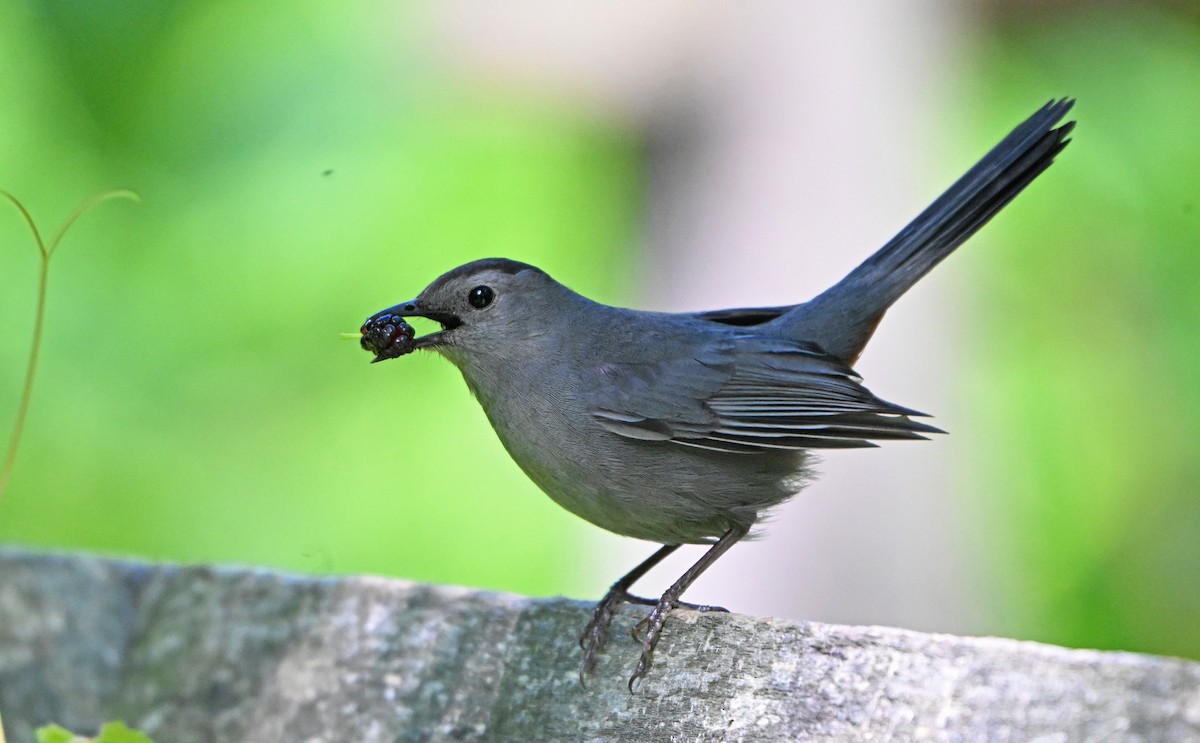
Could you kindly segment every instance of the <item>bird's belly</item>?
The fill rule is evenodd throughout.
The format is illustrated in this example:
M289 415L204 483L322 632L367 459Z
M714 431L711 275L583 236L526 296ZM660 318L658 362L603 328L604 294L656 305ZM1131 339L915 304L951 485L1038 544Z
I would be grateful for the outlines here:
M566 422L560 408L552 426L546 416L531 416L516 424L513 415L489 416L501 441L521 469L560 506L594 524L617 534L666 544L708 542L735 526L752 527L764 510L796 494L804 482L804 452L782 451L759 454L728 454L692 448L669 442L631 440L604 430L588 417ZM520 425L520 437L515 436L515 425Z

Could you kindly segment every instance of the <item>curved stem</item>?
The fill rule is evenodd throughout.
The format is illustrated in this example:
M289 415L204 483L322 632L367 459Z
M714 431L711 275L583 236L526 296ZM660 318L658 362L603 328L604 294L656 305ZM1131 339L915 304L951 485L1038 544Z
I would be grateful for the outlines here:
M12 194L6 190L0 188L0 195L9 201L17 210L33 235L40 253L45 257L47 253L46 245L43 240L31 215L21 202Z
M12 472L30 402L40 349L44 322L44 312L48 283L49 254L44 252L41 255L33 334L25 378L4 462L0 472L0 499L4 495Z
M67 231L82 214L98 204L111 198L124 197L136 201L140 200L135 192L122 189L108 191L95 195L81 203L66 219L49 243L44 242L30 214L21 202L9 192L0 189L0 194L16 207L32 233L39 249L40 264L33 333L25 378L4 462L0 469L0 500L4 496L13 470L31 398L43 334L45 310L48 287L48 274L50 258Z
M140 202L140 197L136 192L126 189L114 189L96 194L85 200L70 214L43 249L48 258L53 254L65 234L76 221L86 212L103 202L115 198L127 198L136 202Z

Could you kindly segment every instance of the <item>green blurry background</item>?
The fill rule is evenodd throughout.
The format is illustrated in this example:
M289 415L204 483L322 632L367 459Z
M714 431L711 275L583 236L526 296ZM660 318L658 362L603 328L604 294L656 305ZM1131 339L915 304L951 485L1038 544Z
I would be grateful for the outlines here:
M992 28L979 47L975 72L995 97L995 105L977 112L981 121L993 120L1020 99L1028 82L1052 80L1078 98L1079 129L1069 151L1070 160L1040 198L994 227L1005 252L985 251L971 267L993 292L972 303L974 373L969 378L969 405L997 435L994 440L973 441L978 461L964 466L963 488L982 481L995 491L980 500L995 516L994 548L1010 562L997 574L1006 633L1060 643L1200 656L1200 305L1200 6L1173 13L1150 5L1111 6L1058 16L1035 15Z
M54 260L41 372L12 488L0 506L0 539L38 545L79 547L177 560L265 564L309 571L371 572L547 593L562 589L571 529L525 482L486 428L457 374L436 357L419 355L400 365L371 365L355 342L338 339L372 312L413 295L432 277L464 260L496 254L561 266L588 265L576 281L582 291L611 296L629 267L638 199L633 139L563 111L471 97L427 84L393 49L403 18L390 4L146 2L7 2L0 8L0 186L20 196L49 233L81 197L118 184L137 189L144 203L111 202L84 217ZM3 421L11 421L30 333L36 274L35 252L15 213L1 212L0 315Z
M451 84L421 53L422 14L397 3L7 0L0 12L0 186L22 198L47 233L85 196L116 185L135 188L143 203L110 202L82 219L53 262L42 370L12 484L0 505L0 542L134 554L155 559L257 564L311 572L368 572L538 594L581 594L571 560L589 525L563 515L511 464L451 367L429 355L371 367L355 342L338 339L370 313L414 294L441 271L471 259L502 254L543 265L586 295L630 304L639 271L644 146L636 127L579 107ZM968 67L955 82L971 89L971 109L946 114L969 123L963 142L989 141L1054 89L1078 97L1081 128L1065 162L1020 209L988 229L1006 249L977 252L974 261L972 373L964 383L965 406L996 433L960 465L963 486L990 511L985 551L997 562L995 633L1067 644L1200 656L1200 340L1200 26L1194 13L1146 5L1113 5L1100 12L1060 4L1051 12L982 12L973 26ZM28 346L36 281L34 246L14 212L0 211L0 426L13 418Z

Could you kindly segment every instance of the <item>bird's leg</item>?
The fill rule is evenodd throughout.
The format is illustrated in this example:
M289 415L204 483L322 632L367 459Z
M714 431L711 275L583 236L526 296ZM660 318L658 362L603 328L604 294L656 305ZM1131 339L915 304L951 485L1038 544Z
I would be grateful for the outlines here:
M605 596L596 606L591 620L579 638L580 645L584 652L584 656L579 672L581 685L585 685L585 677L594 668L597 653L601 650L608 636L608 630L616 610L622 602L642 603L648 605L656 604L656 602L629 594L628 589L647 572L677 549L679 545L665 545L613 584Z
M652 662L652 655L667 617L673 609L681 605L679 598L701 574L732 546L746 536L748 529L744 527L734 527L728 531L690 568L665 592L649 615L633 628L633 636L642 646L641 657L628 683L631 694L635 685L647 672ZM644 629L644 634L639 635Z

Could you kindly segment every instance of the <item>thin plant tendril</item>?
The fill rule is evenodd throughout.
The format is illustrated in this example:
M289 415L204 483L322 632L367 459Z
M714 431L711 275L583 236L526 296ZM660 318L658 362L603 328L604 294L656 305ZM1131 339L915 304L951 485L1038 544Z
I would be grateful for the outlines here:
M40 261L33 333L24 383L3 465L0 469L0 499L2 499L9 483L26 418L32 391L42 339L48 282L49 261L68 230L83 214L104 201L116 198L127 198L134 201L140 201L140 197L134 192L126 189L116 189L99 193L83 201L65 220L48 243L44 241L30 213L18 199L6 190L0 189L0 195L15 207L31 232L38 248Z

